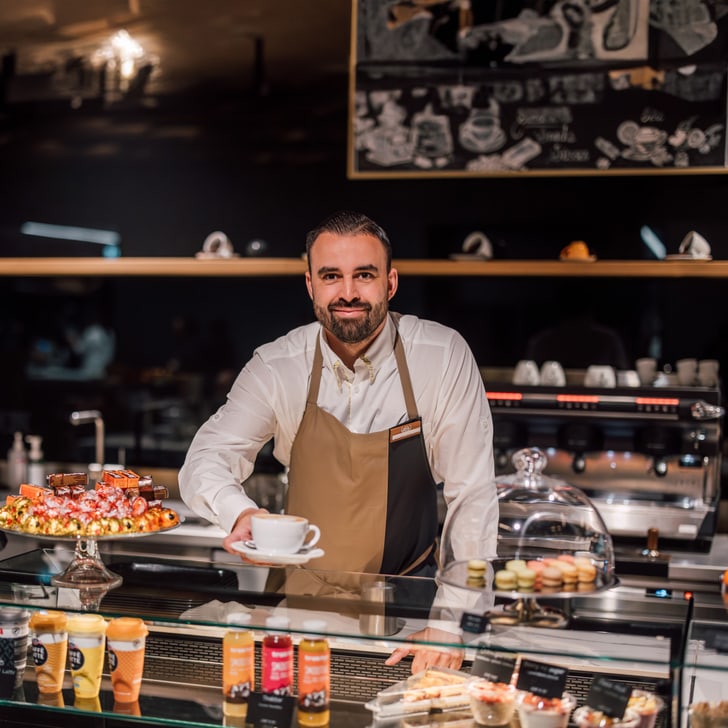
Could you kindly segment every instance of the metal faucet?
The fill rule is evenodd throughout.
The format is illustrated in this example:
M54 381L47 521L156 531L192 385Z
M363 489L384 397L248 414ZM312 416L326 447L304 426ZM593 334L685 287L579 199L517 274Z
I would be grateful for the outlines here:
M72 425L77 425L86 424L93 422L95 426L95 452L96 462L103 465L105 457L105 443L104 441L105 433L104 421L100 410L84 410L80 411L73 411L70 415L69 420Z

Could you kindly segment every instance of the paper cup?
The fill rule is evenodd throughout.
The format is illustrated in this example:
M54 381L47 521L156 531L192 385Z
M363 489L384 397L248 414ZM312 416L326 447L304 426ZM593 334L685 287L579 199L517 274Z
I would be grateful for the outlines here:
M31 645L31 652L34 665L38 690L42 694L55 694L62 690L68 649L67 616L64 612L52 610L34 612L30 619Z
M90 699L98 697L99 693L104 662L105 635L107 624L101 615L84 613L70 615L67 622L68 636L68 648L75 699Z
M107 645L109 666L114 697L115 702L125 704L133 703L138 700L143 676L146 637L148 633L148 628L142 619L129 617L121 617L110 620L107 632Z

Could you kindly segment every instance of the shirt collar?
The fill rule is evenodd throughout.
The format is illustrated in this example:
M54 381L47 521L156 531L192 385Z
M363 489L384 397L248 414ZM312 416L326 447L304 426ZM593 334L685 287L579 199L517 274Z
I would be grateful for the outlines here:
M333 372L340 387L343 381L351 382L358 380L368 380L370 384L374 383L377 374L387 359L393 352L396 330L390 315L387 315L384 327L380 333L362 356L355 361L353 373L347 368L331 348L328 343L322 325L319 334L324 366Z

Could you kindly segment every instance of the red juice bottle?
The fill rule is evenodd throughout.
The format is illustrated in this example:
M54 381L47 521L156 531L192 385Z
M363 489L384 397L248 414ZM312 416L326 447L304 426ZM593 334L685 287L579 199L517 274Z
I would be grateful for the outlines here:
M280 616L273 616L266 619L266 627L272 630L263 638L262 648L261 691L265 693L280 695L293 695L293 670L294 650L291 636L287 632L290 626L289 618Z

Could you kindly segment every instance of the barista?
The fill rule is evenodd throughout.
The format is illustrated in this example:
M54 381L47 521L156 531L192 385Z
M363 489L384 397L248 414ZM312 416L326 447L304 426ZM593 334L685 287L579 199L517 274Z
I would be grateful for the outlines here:
M486 506L492 514L488 533L482 534L484 555L495 555L497 507L492 450L492 420L478 367L464 339L452 329L409 315L390 314L388 305L398 288L397 270L391 267L391 249L387 235L375 222L358 213L336 212L307 235L308 269L305 282L318 320L260 347L236 379L225 403L196 433L179 476L181 496L196 513L221 525L229 534L223 544L233 554L232 543L251 538L250 516L261 510L245 493L242 483L252 472L257 452L273 437L275 458L290 468L286 510L320 525L325 556L315 562L318 569L432 576L436 568L435 543L438 531L436 483L442 481L445 501L451 505L466 488L479 487L487 491Z

